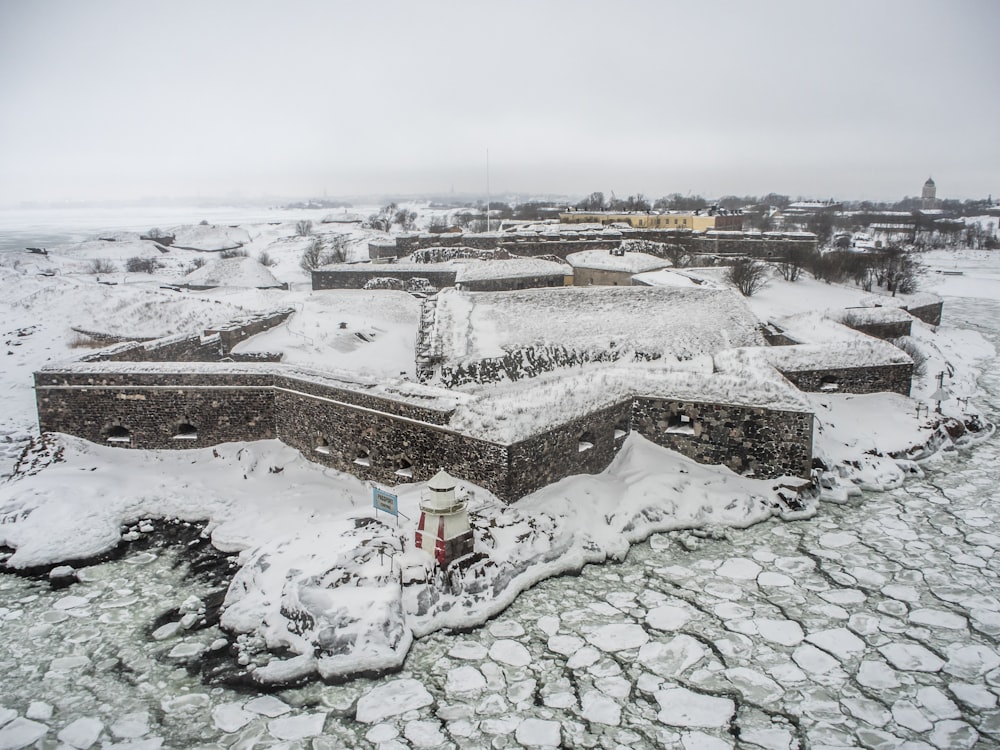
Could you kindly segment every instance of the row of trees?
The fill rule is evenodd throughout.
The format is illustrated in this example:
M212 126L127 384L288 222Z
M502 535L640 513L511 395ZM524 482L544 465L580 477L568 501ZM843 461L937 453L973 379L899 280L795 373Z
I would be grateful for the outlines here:
M925 269L913 253L895 245L891 245L874 253L860 253L845 251L822 253L793 249L784 257L772 263L785 281L796 281L804 270L809 271L815 278L829 282L853 282L866 291L880 288L893 295L914 293L917 289L919 277ZM750 258L741 258L729 267L726 273L726 280L746 296L751 296L765 286L769 278L768 263Z

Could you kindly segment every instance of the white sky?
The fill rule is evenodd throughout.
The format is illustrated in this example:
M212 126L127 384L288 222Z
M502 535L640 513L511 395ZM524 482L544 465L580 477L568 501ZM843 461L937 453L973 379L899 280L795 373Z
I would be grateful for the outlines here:
M136 199L145 196L290 196L484 191L488 148L492 192L662 194L691 191L708 195L779 192L810 197L893 199L916 194L929 174L943 197L1000 196L1000 44L1000 2L899 0L651 2L416 0L378 2L215 0L0 0L0 205L29 200Z

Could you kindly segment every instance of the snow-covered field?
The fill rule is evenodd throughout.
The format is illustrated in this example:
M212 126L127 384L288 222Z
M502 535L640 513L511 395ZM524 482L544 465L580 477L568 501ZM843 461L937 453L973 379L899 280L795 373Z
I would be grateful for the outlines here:
M43 737L70 745L355 747L613 746L743 747L844 746L897 747L909 741L941 748L999 742L1000 586L995 583L997 444L931 458L919 467L878 455L927 441L927 418L894 397L817 396L817 452L867 486L895 489L862 497L839 486L813 520L742 527L771 516L767 485L689 462L635 437L605 474L570 478L531 496L503 514L485 491L469 486L475 508L510 556L511 576L492 609L463 614L459 601L437 621L409 621L416 636L444 625L464 627L503 610L491 624L460 635L437 632L418 639L398 675L335 686L314 682L269 697L206 685L186 669L229 647L230 639L216 625L202 626L212 583L194 574L177 548L141 548L114 561L83 566L67 590L8 575L0 578L0 663L6 674L0 703L0 747L23 747ZM258 648L282 626L283 570L317 576L343 565L339 542L359 530L384 551L360 563L369 581L420 563L411 550L397 552L398 539L410 537L420 486L400 485L401 528L358 527L352 520L373 517L367 485L320 467L278 443L236 444L198 451L138 453L62 439L27 456L18 479L0 485L0 541L18 549L21 564L51 563L108 549L128 524L128 539L154 539L167 516L206 521L215 546L239 557L246 596L233 596L231 617L270 622L238 643L252 671L300 673L304 660L272 661ZM229 288L191 294L159 289L162 279L105 286L86 275L37 276L7 267L0 271L8 362L0 382L7 394L2 425L10 462L34 428L30 372L47 361L73 355L71 324L89 330L156 335L177 332L290 303L301 310L285 326L246 344L257 349L296 352L300 364L384 375L410 369L417 308L402 294L302 292L298 243L271 230L265 248L281 256L271 272L296 290L290 293ZM932 256L931 262L964 267L966 276L928 276L947 298L944 326L914 332L932 358L914 393L925 400L937 386L935 373L949 368L954 396L973 395L977 360L993 354L982 335L954 327L974 325L994 338L1000 319L1000 262L992 255ZM794 285L776 280L749 303L762 318L855 304L859 292L803 279ZM548 580L514 599L515 593L556 572L577 570L585 560L625 557L631 543L658 529L675 529L631 550L623 564L586 567L581 576ZM346 605L382 616L395 606L364 587ZM990 372L982 400L991 419L997 418L1000 384ZM556 549L548 567L521 563ZM528 545L514 545L510 538L531 531ZM943 405L945 413L965 408L953 398Z

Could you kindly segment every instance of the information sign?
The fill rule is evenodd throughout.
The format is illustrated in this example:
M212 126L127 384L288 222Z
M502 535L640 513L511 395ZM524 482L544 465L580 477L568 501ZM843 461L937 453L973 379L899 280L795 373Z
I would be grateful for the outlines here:
M387 492L377 487L373 487L373 507L377 510L383 511L398 517L398 500L397 496Z

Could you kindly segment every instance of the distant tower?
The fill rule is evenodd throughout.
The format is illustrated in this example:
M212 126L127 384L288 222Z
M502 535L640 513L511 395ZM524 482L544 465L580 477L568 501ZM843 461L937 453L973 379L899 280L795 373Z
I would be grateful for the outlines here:
M921 203L922 209L933 209L937 207L936 194L936 187L933 179L929 177L925 183L922 190Z
M465 502L455 497L456 480L442 470L428 481L420 502L420 517L415 536L416 547L432 554L443 569L456 559L473 552L474 542Z

